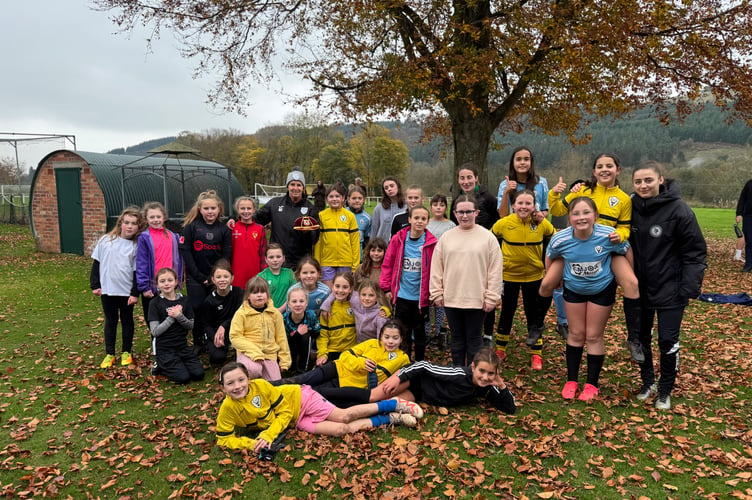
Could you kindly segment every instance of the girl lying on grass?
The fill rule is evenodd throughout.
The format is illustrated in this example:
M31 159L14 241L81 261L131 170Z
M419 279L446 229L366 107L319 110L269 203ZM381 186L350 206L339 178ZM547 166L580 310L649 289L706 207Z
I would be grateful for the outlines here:
M374 389L364 389L349 387L328 390L324 393L328 399L343 407L350 405L374 402L396 397L408 401L422 402L437 406L455 406L476 403L478 399L483 398L497 409L508 414L514 414L516 410L515 399L501 378L499 372L500 361L491 347L487 346L481 348L475 355L470 366L441 366L421 361L405 367L400 370Z
M261 379L249 380L248 371L244 365L232 361L221 368L218 378L222 390L226 396L220 408L217 420L216 431L219 445L233 449L247 449L259 452L270 445L287 428L293 425L297 428L311 433L333 436L340 436L360 430L390 424L400 424L415 428L422 413L411 413L405 401L396 398L385 401L353 406L347 409L338 408L326 400L309 386L287 385L276 387ZM236 435L235 430L242 427L261 432L254 438Z

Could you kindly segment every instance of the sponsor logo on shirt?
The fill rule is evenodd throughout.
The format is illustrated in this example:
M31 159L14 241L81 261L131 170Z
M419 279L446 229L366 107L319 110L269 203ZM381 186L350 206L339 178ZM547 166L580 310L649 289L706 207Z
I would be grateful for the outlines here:
M570 264L570 269L573 275L579 277L592 277L596 276L601 273L602 269L602 264L599 260L595 262L574 262Z
M221 250L221 246L218 244L206 244L201 241L198 240L194 242L194 250L198 252L202 251L203 250Z
M420 258L409 258L405 257L402 261L402 268L403 272L421 272L421 262Z

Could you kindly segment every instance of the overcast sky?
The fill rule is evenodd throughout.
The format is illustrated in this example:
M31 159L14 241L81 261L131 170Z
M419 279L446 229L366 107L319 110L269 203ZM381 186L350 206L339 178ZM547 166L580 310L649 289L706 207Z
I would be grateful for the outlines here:
M0 80L0 136L7 139L7 133L74 134L79 150L98 152L134 145L143 141L177 134L185 130L198 132L215 128L231 128L250 133L266 125L281 123L285 117L296 110L282 98L260 86L252 97L253 107L247 110L247 117L221 112L206 105L207 92L212 86L212 79L196 80L192 79L193 63L179 56L176 41L166 31L149 54L146 45L146 30L130 35L118 33L107 13L90 10L88 0L7 0L3 2L0 44L3 48L2 64L3 76ZM20 161L34 168L47 152L71 146L61 141L19 146ZM0 143L0 157L13 157L14 151L9 145Z

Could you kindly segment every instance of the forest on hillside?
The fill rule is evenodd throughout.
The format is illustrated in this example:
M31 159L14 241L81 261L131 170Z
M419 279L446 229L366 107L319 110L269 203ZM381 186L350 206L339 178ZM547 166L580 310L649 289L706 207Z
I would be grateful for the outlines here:
M330 125L315 115L288 116L282 124L266 127L250 135L234 130L212 130L201 132L183 132L179 136L153 140L112 153L140 154L174 140L198 150L202 156L230 166L248 192L253 193L255 183L280 185L290 167L301 166L310 185L320 178L328 183L341 180L346 184L361 176L367 186L376 187L383 175L397 175L408 184L420 184L427 193L448 192L451 184L451 146L444 138L425 139L419 122L382 122L367 124ZM488 158L490 190L495 191L507 173L510 151L520 145L528 145L534 153L537 172L553 184L561 176L568 180L589 176L594 156L603 152L617 153L625 170L620 183L630 192L629 170L647 160L656 160L664 164L668 176L679 180L685 198L699 206L733 206L745 181L752 176L752 128L744 121L731 119L725 111L709 103L700 111L666 125L659 122L650 109L642 109L622 118L597 120L581 130L580 136L588 140L574 146L567 137L548 135L532 130L495 137L495 145Z

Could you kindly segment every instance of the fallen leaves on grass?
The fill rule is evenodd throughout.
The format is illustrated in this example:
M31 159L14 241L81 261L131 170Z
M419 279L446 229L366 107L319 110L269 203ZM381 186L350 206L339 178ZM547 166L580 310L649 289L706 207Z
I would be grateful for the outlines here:
M159 477L165 486L162 497L216 499L248 497L247 486L260 478L271 488L269 494L293 499L287 491L303 491L302 496L400 499L442 496L450 498L575 498L582 496L645 498L658 495L679 498L752 497L748 484L752 477L752 435L748 397L752 319L745 308L693 302L687 310L682 333L682 362L671 412L661 412L631 399L639 381L637 367L628 360L623 344L625 333L618 301L607 331L607 361L601 380L601 397L592 405L561 401L559 393L565 374L561 339L547 335L545 371L530 371L524 339L512 339L503 374L521 409L514 417L475 408L426 407L426 416L417 429L381 428L334 439L289 429L286 447L272 463L260 462L253 453L218 450L213 433L214 418L222 397L212 380L179 388L147 375L150 361L142 356L130 367L101 371L90 353L101 351L101 317L93 306L87 332L74 340L61 340L66 322L80 321L80 313L53 306L60 322L52 324L48 333L30 332L25 346L0 345L0 357L7 364L0 370L2 427L11 441L0 452L0 495L22 498L65 495L81 490L108 497L128 499L142 497L139 475ZM704 288L708 292L732 293L752 285L750 276L737 274L722 242L710 242L710 266ZM24 326L14 307L3 303L2 325ZM31 362L44 368L42 376L28 376L23 369L28 351L36 353ZM45 467L30 450L31 444L43 438ZM177 456L186 458L183 467L171 465Z

